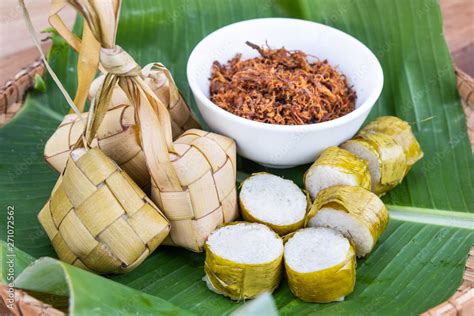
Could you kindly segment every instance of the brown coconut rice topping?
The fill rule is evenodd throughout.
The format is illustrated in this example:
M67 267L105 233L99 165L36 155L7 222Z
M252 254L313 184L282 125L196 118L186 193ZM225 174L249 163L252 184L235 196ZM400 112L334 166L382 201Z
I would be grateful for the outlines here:
M301 51L289 51L284 48L276 49L266 48L247 42L246 44L259 52L260 56L246 60L241 60L241 54L237 54L224 65L215 60L212 67L210 90L211 101L226 111L247 119L265 123L287 125L297 125L317 123L332 120L350 113L355 107L356 94L348 84L346 77L330 65L327 60L308 62L308 55Z

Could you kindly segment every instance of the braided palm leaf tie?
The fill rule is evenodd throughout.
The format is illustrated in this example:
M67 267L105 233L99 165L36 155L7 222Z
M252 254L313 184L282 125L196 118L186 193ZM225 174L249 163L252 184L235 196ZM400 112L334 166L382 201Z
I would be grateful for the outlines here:
M97 148L86 151L78 160L69 159L66 167L53 190L51 197L39 214L39 220L46 231L60 259L65 262L100 273L119 273L132 270L144 260L167 236L170 228L167 220L156 206L148 199L143 191L135 184L131 178Z
M202 251L205 242L209 234L221 224L235 220L238 214L236 186L236 148L235 143L232 139L213 133L193 129L187 131L173 143L176 153L170 155L170 159L180 181L182 190L178 191L168 191L160 190L153 180L152 183L152 199L161 206L171 223L171 234L164 244L178 245L197 252Z
M185 131L192 128L200 128L199 124L177 87L168 69L160 63L150 63L141 70L141 76L143 80L168 109L170 115L173 139L178 137ZM112 98L111 107L114 107L120 104L132 104L125 94L117 85L114 89L114 93ZM93 81L89 93L89 98L91 101L96 94L106 75L101 75Z

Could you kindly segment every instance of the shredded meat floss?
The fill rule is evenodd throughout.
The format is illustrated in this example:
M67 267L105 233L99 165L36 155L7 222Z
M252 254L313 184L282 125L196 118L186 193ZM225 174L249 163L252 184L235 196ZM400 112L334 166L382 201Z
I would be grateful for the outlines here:
M287 125L299 125L317 123L331 120L346 115L355 109L356 94L348 84L346 77L330 65L327 60L308 62L308 55L301 51L289 51L284 48L276 49L266 48L247 42L246 44L258 51L261 56L246 60L241 60L241 54L236 54L225 66L215 61L212 66L210 90L211 100L220 107L229 112L244 118L265 123Z

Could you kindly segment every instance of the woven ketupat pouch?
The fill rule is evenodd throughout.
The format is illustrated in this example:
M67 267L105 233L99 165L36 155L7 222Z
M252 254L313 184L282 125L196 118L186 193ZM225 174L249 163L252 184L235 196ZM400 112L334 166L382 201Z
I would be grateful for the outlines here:
M236 149L235 142L230 138L213 133L192 129L187 131L174 142L175 153L170 155L170 159L180 183L177 190L170 191L162 190L152 180L152 198L160 206L171 223L171 232L165 244L181 246L193 251L202 251L208 235L220 225L234 220L238 214L236 183Z
M65 171L58 181L49 200L39 214L39 220L46 231L60 259L65 262L100 273L117 273L130 271L143 261L162 242L169 232L169 225L167 220L160 211L146 196L127 174L97 148L93 148L84 153L78 160L69 159Z
M136 123L134 114L135 110L129 98L117 84L113 90L113 94L103 122L92 144L93 147L99 147L110 158L119 164L121 168L127 172L142 189L149 192L150 186L150 175L147 168L144 154L140 144L139 127ZM178 90L168 69L159 63L153 63L144 67L141 72L145 82L169 110L173 139L177 138L186 130L200 127L193 114ZM81 121L73 114L67 114L58 128L48 140L44 150L44 156L49 165L60 173L64 170L69 154L73 146L77 141L84 127ZM93 81L89 96L93 99L104 80L104 74ZM86 117L88 113L84 113L82 117Z

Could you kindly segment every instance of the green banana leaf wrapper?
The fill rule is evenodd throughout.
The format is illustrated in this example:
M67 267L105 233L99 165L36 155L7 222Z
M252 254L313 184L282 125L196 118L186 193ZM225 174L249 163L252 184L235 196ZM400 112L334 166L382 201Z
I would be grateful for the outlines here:
M309 175L319 166L327 166L332 167L343 173L354 176L356 180L357 185L363 188L370 190L371 188L371 179L367 162L346 150L335 146L333 146L324 150L319 157L310 167L305 173L303 182L304 182L306 189L308 188L307 181Z
M254 298L260 294L267 292L272 293L280 284L283 266L283 249L280 255L274 260L269 262L258 264L248 264L235 262L222 257L213 253L206 242L205 247L206 257L204 267L207 278L214 291L237 301ZM231 225L243 222L233 222L225 225Z
M292 293L297 297L306 302L323 303L327 303L339 300L352 293L355 285L356 275L356 261L355 250L352 244L351 244L346 257L341 263L326 269L318 271L301 273L294 270L285 262L285 268L289 286Z
M387 228L389 217L388 210L378 196L367 190L359 187L349 186L334 186L320 191L309 212L306 218L305 226L307 226L310 220L324 207L330 207L338 210L347 212L351 217L369 230L373 240L372 245L372 250L383 231ZM356 249L357 256L367 255ZM346 237L353 241L350 235L343 233Z
M382 116L384 117L379 117L364 127L358 134L361 135L374 132L378 133L382 133L393 138L403 149L406 157L406 174L410 170L415 163L423 157L423 153L420 146L413 133L410 125L406 122L397 117L391 116Z

